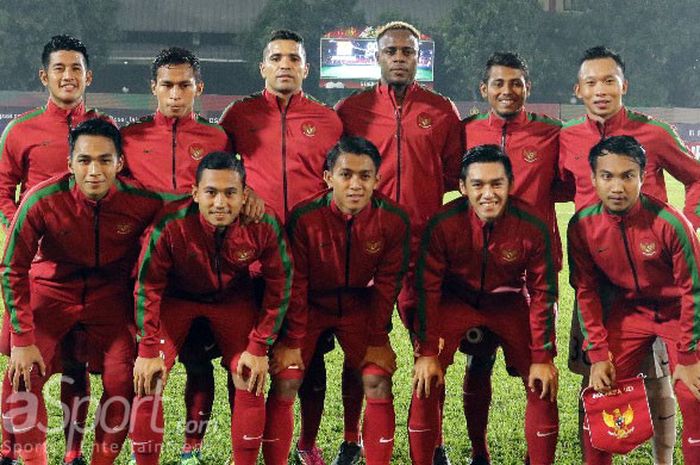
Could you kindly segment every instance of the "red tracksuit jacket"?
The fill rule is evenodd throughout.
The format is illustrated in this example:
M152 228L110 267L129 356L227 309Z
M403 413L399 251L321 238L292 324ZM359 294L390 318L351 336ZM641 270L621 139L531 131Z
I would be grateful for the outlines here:
M585 116L565 123L560 134L560 155L561 171L565 181L576 186L575 203L577 210L584 206L596 203L598 199L590 179L591 171L588 162L588 156L591 148L604 138L619 135L631 135L645 148L647 156L646 177L641 191L666 202L667 198L663 170L667 171L685 185L686 195L684 212L695 228L700 227L700 165L671 126L646 115L622 108L617 114L602 125Z
M46 105L27 112L10 122L0 138L0 222L5 228L9 226L17 209L16 186L22 183L21 190L22 195L38 183L67 171L67 159L69 154L68 137L69 130L85 120L97 117L113 122L110 118L93 109L86 110L83 102L71 110L60 109L50 99Z
M525 284L530 297L530 324L532 363L550 362L556 353L555 338L555 320L558 291L557 276L552 249L552 238L548 226L531 212L531 208L518 199L510 198L504 215L491 224L482 222L470 207L467 197L460 197L445 205L429 222L423 235L416 265L416 288L418 300L418 323L419 351L420 355L433 356L438 354L438 343L441 325L449 316L440 314L441 292L450 292L462 297L478 309L480 299L495 295L499 292L521 292Z
M465 141L467 150L481 144L498 144L511 160L515 179L512 195L528 203L536 213L554 227L556 220L552 190L555 182L558 178L559 136L561 121L522 110L516 116L507 120L499 117L492 112L472 116L464 120Z
M243 225L237 220L220 234L199 212L198 206L191 198L167 205L146 234L138 265L138 276L134 292L135 302L135 317L140 341L138 355L149 358L158 356L160 341L161 300L164 293L191 300L217 302L231 297L231 291L252 292L248 270L250 263L260 260L265 284L263 310L256 326L249 335L248 351L256 356L264 355L273 343L284 319L291 293L293 265L285 233L277 217L268 209L260 222ZM231 322L235 325L235 314Z
M221 127L194 113L181 118L169 118L157 111L154 115L145 116L121 129L128 173L148 189L153 191L180 194L189 194L195 181L195 172L200 160L207 154L214 151L231 151L230 141Z
M460 165L463 148L463 133L458 111L450 100L414 82L407 90L402 105L397 107L393 92L388 86L380 84L354 94L338 103L336 109L343 123L346 134L367 138L376 145L383 157L380 169L381 180L377 189L404 207L409 213L414 234L417 235L428 220L441 207L444 191L457 189Z
M233 103L222 114L220 123L232 138L236 151L242 155L246 168L248 185L286 222L293 207L298 203L325 188L322 176L326 155L342 135L342 124L334 111L301 92L292 96L284 108L274 94L265 90Z
M75 184L73 176L67 173L42 182L26 194L12 223L7 237L1 270L3 300L12 324L12 346L25 346L34 344L33 314L30 304L29 275L30 266L33 285L55 294L56 298L70 302L78 302L87 300L123 298L128 295L132 269L138 254L140 236L162 206L162 200L153 193L138 189L117 179L116 183L104 198L97 202L86 198Z
M607 332L603 322L599 280L601 276L620 289L625 299L645 299L660 302L659 311L648 316L652 322L680 318L681 330L679 341L679 364L691 364L698 360L697 352L700 335L700 281L698 270L700 255L700 244L686 218L667 203L642 195L636 205L624 215L616 215L607 212L600 202L577 212L570 220L568 234L570 281L575 290L580 312L579 317L585 340L583 349L588 351L591 362L608 360Z
M369 205L353 217L343 214L332 200L332 191L326 191L294 208L288 225L288 229L295 259L295 274L293 292L294 317L289 323L291 331L297 334L303 332L296 329L305 327L308 307L340 315L358 305L370 305L373 311L373 320L369 326L369 345L380 346L388 343L392 312L410 256L410 225L408 215L403 209L383 195L375 192Z

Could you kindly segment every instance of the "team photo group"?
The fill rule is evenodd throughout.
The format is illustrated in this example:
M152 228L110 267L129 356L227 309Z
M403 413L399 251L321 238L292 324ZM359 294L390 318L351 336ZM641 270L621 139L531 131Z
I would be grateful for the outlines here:
M344 432L333 465L393 464L397 414L405 418L412 465L449 465L443 438L446 372L458 351L468 356L462 389L471 454L458 463L492 464L486 435L497 349L501 347L509 375L521 379L526 403L522 422L527 449L519 464L554 465L559 432L559 407L577 411L582 462L588 465L606 464L651 439L655 464L671 465L678 432L683 464L700 465L700 241L700 165L670 125L622 105L628 87L623 57L603 45L581 50L573 92L585 107L585 115L567 122L525 110L532 85L526 60L515 52L495 51L484 65L479 89L490 110L462 119L452 101L416 82L420 33L410 24L396 20L376 30L379 82L327 107L301 90L309 69L303 38L291 30L272 31L258 63L264 90L229 104L216 125L193 110L205 86L198 57L184 48L163 49L152 62L150 81L157 107L153 113L119 128L110 116L85 107L85 92L93 79L87 47L75 36L54 35L44 47L38 75L49 96L46 104L12 119L0 137L0 222L6 235L0 273L4 310L0 351L9 357L2 387L2 441L0 465L113 464L125 447L133 465L158 465L167 428L162 395L177 360L185 367L185 421L181 465L206 464L205 434L214 403L215 359L228 373L231 465L325 465L318 441L327 381L342 385ZM49 415L43 389L53 374L61 374L60 393L66 450L46 446ZM569 340L555 341L560 271L566 265L575 300ZM560 376L554 361L559 352L581 379L580 405L557 406ZM88 414L91 374L101 376L102 390L94 421L94 445L82 444ZM413 354L398 358L390 342L394 307L408 333ZM664 170L686 187L683 212L668 203ZM342 379L326 381L325 353L342 349ZM565 231L558 228L555 203L573 201L576 210ZM412 356L412 386L392 385L392 374ZM409 412L394 412L394 392L412 390ZM676 431L676 405L682 416L682 430Z

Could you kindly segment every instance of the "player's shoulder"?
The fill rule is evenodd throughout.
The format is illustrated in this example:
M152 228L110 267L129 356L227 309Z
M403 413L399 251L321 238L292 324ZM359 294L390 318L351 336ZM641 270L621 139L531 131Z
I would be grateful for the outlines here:
M248 111L252 107L259 105L264 98L262 90L254 93L232 101L233 102L229 103L222 113L222 119L229 115L233 115L241 112Z
M669 203L661 200L648 194L641 194L639 199L643 211L652 216L657 217L666 221L686 221L686 218L681 211L676 208Z
M31 207L48 199L69 192L74 185L75 182L72 174L68 172L64 172L64 173L51 177L38 183L29 190L27 191L22 200L22 204Z
M572 133L583 128L586 121L586 116L584 115L578 117L567 120L562 123L562 129L561 127L562 134L568 133Z
M225 132L224 128L217 123L216 122L212 122L207 118L199 114L194 114L193 118L196 123L209 131L214 134L220 134L225 136Z
M593 202L583 206L576 210L576 211L569 220L569 227L573 227L582 222L589 222L596 223L599 217L605 212L602 203L598 200Z
M427 228L431 229L443 223L457 220L461 214L466 213L469 209L469 202L467 198L463 196L459 196L441 206L433 215L428 222Z
M563 125L562 121L558 119L547 115L528 111L527 114L528 121L539 124L545 125L551 127L557 131L561 129Z
M672 139L685 149L684 144L680 139L676 130L671 124L665 121L644 113L626 108L625 110L627 119L630 123L642 126L649 131L654 131L657 137L668 137Z
M452 109L454 106L454 104L450 98L438 92L433 89L429 88L424 85L419 83L415 83L415 93L423 99L430 101L431 105Z
M26 124L29 124L34 121L46 112L46 106L41 106L25 112L12 119L8 124L5 129L3 133L5 137L13 131Z
M292 208L289 219L290 226L296 225L300 220L305 219L310 215L315 214L322 214L322 210L330 206L332 197L332 192L330 189L326 189L318 193L314 194L299 202Z
M116 126L116 122L112 116L104 112L99 109L93 107L86 109L86 114L85 112L86 119L100 119L110 123Z
M377 84L374 85L355 90L348 96L338 101L335 107L336 111L342 110L345 107L362 106L366 104L366 102L370 101L376 98L377 88Z
M469 115L462 120L462 123L466 126L470 126L477 125L484 122L488 121L489 113L484 113L479 112L475 113Z
M141 117L122 126L120 130L123 135L143 130L153 125L155 121L155 114L148 114Z
M510 197L508 201L508 212L523 223L532 227L541 232L547 233L549 229L544 219L536 211L533 207L524 201L516 197ZM520 231L521 235L524 231Z
M372 196L371 204L372 208L376 209L384 214L394 217L399 221L410 227L410 218L405 208L382 193L375 191Z
M177 223L199 214L198 205L193 201L191 197L184 197L168 203L163 206L158 213L153 223L155 229L159 229L162 230L169 227L174 227Z

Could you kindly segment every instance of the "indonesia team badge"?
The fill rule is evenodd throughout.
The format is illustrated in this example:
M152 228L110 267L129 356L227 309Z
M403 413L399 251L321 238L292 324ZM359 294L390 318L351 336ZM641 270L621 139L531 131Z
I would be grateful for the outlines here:
M194 143L189 146L188 152L193 159L198 161L202 159L205 154L205 150L204 147L199 144L195 143Z
M646 257L654 257L657 251L657 247L656 243L652 240L642 240L639 245L642 254Z
M383 245L383 241L381 239L379 240L370 240L365 243L365 251L369 254L373 254L371 255L378 253L382 250Z
M525 148L522 153L522 156L524 160L528 163L533 163L537 161L539 157L537 151L533 148Z
M597 449L616 454L625 454L631 451L653 436L653 426L649 409L643 377L636 377L617 381L617 385L608 393L596 392L591 386L583 391L582 396L585 413L585 422L591 438L592 445Z
M417 124L420 128L424 129L428 129L432 127L432 123L433 123L432 119L430 115L424 112L422 112L418 114L417 119Z
M308 137L313 137L316 135L317 129L315 125L311 122L306 122L302 123L301 129L303 134Z
M233 254L236 261L241 262L246 262L250 260L254 255L254 250L249 248L243 248L245 249L240 249L236 250Z

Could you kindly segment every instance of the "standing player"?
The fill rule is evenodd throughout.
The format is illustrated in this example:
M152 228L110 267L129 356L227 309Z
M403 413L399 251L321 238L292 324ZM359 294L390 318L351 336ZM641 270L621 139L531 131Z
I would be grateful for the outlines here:
M553 464L558 430L558 418L556 402L558 375L553 359L556 354L554 326L558 291L553 242L550 227L527 208L525 203L509 196L513 183L511 160L494 144L471 148L463 158L460 180L461 197L445 205L428 223L423 236L416 266L416 288L418 300L417 357L414 368L414 390L408 424L411 456L414 465L431 465L439 426L439 392L435 391L444 381L444 373L469 328L483 326L495 334L503 348L508 366L514 367L524 383L527 393L525 431L531 464ZM445 340L442 350L437 350L440 336Z
M582 100L586 108L586 116L566 122L560 134L560 163L565 181L575 185L575 207L579 209L598 200L590 179L590 170L586 160L590 149L603 138L618 135L629 135L635 137L645 148L647 157L646 176L642 191L663 201L667 199L663 171L667 171L685 185L686 195L684 212L695 228L700 227L700 218L697 213L700 202L700 165L678 136L673 128L665 123L625 108L621 99L627 93L628 83L624 76L625 64L618 54L604 47L594 47L585 51L580 63L577 82L574 87L575 95ZM672 457L675 440L675 406L666 363L658 363L667 358L662 344L657 344L656 368L652 367L655 361L648 361L651 366L647 384L655 432L653 447L657 464L669 464L673 461ZM571 335L569 366L574 372L586 375L590 364L579 349L583 340L579 326L573 318ZM584 377L583 386L588 386L588 381Z
M89 65L89 55L84 45L79 39L65 35L56 35L44 46L39 78L48 91L49 97L46 105L27 112L10 122L0 138L0 223L4 229L8 228L17 209L17 186L20 185L20 198L33 186L51 177L65 172L69 131L83 121L97 117L106 118L95 110L85 108L84 95L93 78ZM63 460L66 464L83 465L81 446L89 402L89 380L84 363L76 360L82 356L74 352L74 345L79 345L83 334L76 330L63 348L63 375L61 387L61 402L65 407L64 432L66 440L66 448ZM12 435L3 427L1 452L3 463L11 463L15 458ZM0 344L2 353L9 355L10 325L7 312L3 318L2 334ZM6 397L9 393L2 393L2 410L6 411Z
M590 384L597 392L609 392L617 380L637 376L657 337L662 339L666 347L673 376L675 391L683 418L683 457L686 464L700 464L700 362L697 349L700 332L698 325L700 318L698 267L700 256L700 245L691 225L683 215L666 203L641 193L647 159L643 147L631 136L613 136L595 145L589 155L592 183L599 200L579 210L569 222L568 241L571 284L576 291L580 322L585 338L582 346L591 361ZM591 446L589 433L583 437L587 465L612 464L612 455L595 449ZM604 309L600 283L606 283L617 289L618 298L608 310Z
M150 223L163 203L157 196L122 183L116 177L123 165L121 141L118 128L98 118L81 123L70 132L69 173L52 178L36 186L26 194L10 227L1 268L3 300L12 325L11 356L3 389L16 391L8 400L8 409L3 411L12 424L23 461L28 465L44 465L48 464L46 446L47 416L42 389L52 373L56 372L60 354L56 349L74 326L83 327L88 341L86 357L90 360L99 360L104 390L96 420L95 441L91 461L93 465L113 463L128 432L129 404L133 393L130 371L135 355L135 345L130 327L129 308L133 305L131 295L131 272L137 256L140 235Z
M232 412L231 431L234 462L239 465L255 465L263 434L265 412L263 390L268 369L267 350L273 343L282 324L289 301L292 283L292 264L284 231L278 219L268 210L259 223L242 221L241 214L246 195L246 174L240 160L227 152L213 152L203 158L197 170L191 199L171 204L158 218L146 236L138 266L138 280L135 287L136 319L140 339L139 355L134 367L134 385L139 397L135 401L132 436L136 461L139 465L157 465L162 444L163 409L160 388L155 388L156 380L165 380L195 318L206 318L223 355L223 362L232 375L235 388L235 408ZM248 268L255 261L260 261L266 288L261 309L256 303Z
M410 250L410 228L408 216L402 208L384 196L375 192L381 158L375 146L364 138L344 136L329 153L324 177L330 189L294 208L288 227L295 261L295 274L292 306L300 315L308 315L302 349L304 365L309 362L314 353L319 337L328 330L334 333L345 353L346 367L355 371L362 380L367 403L362 435L367 465L389 465L392 455L395 424L391 376L395 368L395 355L389 343L388 333L395 300L408 265Z
M263 51L260 72L265 84L263 91L231 104L223 113L220 122L234 142L236 151L242 155L247 171L249 184L274 211L286 222L293 205L324 189L324 184L321 175L328 150L336 143L342 133L342 124L335 112L305 94L301 87L308 73L308 66L302 37L293 31L280 30L273 32ZM298 389L297 380L283 380L275 376L267 406L267 425L262 449L268 463L286 463L293 430L293 403ZM299 394L304 418L315 417L320 423L325 387L325 367L323 363L323 352L329 344L327 339L308 368L306 380ZM309 442L303 438L316 435L317 425L310 433L308 427L302 427L301 446ZM310 445L310 453L320 459L320 453ZM282 340L276 350L286 349Z
M545 221L552 233L553 242L557 247L554 258L560 270L561 250L554 208L553 185L558 178L559 135L561 121L545 116L526 111L525 104L532 88L527 63L518 54L510 52L496 52L488 59L480 87L481 96L488 101L491 110L487 113L472 116L464 120L466 149L485 144L496 144L510 158L515 179L510 194L529 204L534 212ZM486 437L489 407L491 399L491 374L496 353L489 355L469 355L468 370L464 377L463 402L469 436L472 446L472 465L482 465L490 463Z
M462 128L458 112L450 100L431 91L415 82L420 34L411 24L397 21L386 24L377 31L377 60L381 69L380 83L340 101L335 109L343 122L345 134L367 138L378 148L382 157L378 190L405 208L410 215L412 231L412 253L416 251L422 229L428 220L441 206L444 192L457 189L460 157L463 151ZM404 323L411 332L414 326L413 316L415 305L412 289L411 269L410 268L399 298L399 309ZM346 409L346 437L348 428L357 425L361 408L361 398L349 399ZM447 463L444 447L436 448L436 464Z

